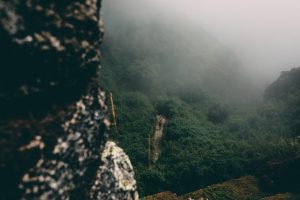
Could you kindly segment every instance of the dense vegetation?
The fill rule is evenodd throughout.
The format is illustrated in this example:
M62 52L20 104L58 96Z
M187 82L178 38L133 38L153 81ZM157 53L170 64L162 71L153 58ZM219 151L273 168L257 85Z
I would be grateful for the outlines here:
M300 142L298 138L300 127L300 90L294 90L280 99L266 98L262 103L257 103L257 97L249 85L245 76L239 68L239 64L233 54L202 30L195 31L189 26L184 27L184 31L175 30L173 25L157 23L154 19L149 19L145 25L134 18L124 18L116 20L115 11L106 13L106 38L102 48L103 64L101 83L107 89L113 93L116 106L118 127L119 133L115 133L116 138L129 155L135 168L141 196L152 194L163 191L171 191L181 194L189 192L211 184L248 174L262 174L261 170L267 161L298 157L300 152ZM160 159L155 163L148 164L147 155L148 134L153 134L155 118L158 114L166 116L168 122L164 131ZM275 94L278 89L270 87L268 93Z
M298 200L300 196L296 194L288 193L282 193L274 195L271 195L265 192L261 186L259 179L253 176L245 176L238 179L234 179L224 182L220 184L215 184L187 194L183 195L178 195L174 193L170 192L163 192L143 198L143 200L185 200L196 199L225 200Z

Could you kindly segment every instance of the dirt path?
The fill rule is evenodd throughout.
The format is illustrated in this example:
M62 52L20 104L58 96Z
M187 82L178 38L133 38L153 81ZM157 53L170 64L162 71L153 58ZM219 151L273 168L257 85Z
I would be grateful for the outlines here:
M154 164L159 158L161 142L163 134L163 129L166 122L166 120L164 116L158 115L155 129L154 138L153 160Z

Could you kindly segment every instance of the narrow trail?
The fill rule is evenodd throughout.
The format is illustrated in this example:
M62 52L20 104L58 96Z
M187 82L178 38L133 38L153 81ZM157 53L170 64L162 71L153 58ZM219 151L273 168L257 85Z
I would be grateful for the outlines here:
M164 126L166 122L166 118L160 115L158 115L157 118L157 120L155 128L153 147L153 162L155 163L159 158L161 142L162 139Z

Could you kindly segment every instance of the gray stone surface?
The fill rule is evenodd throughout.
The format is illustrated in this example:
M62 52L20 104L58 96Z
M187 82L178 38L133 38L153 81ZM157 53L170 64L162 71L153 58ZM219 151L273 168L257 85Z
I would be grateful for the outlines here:
M98 84L98 77L100 62L100 45L103 35L103 25L100 15L101 0L79 0L75 1L67 0L0 0L0 120L0 182L1 186L0 199L129 199L138 199L133 169L128 158L123 151L111 142L107 142L109 126L108 111L106 104L105 92Z
M104 149L101 156L101 160L103 164L100 166L97 172L97 177L93 185L91 193L91 199L105 199L109 200L120 199L138 199L138 194L136 190L136 182L134 176L133 168L129 159L122 149L117 146L114 142L108 141L105 145ZM109 193L106 191L110 191Z

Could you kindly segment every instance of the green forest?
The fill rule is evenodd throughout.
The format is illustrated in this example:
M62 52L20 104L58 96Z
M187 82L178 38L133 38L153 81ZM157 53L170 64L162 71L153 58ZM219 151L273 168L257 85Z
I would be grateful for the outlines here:
M300 23L299 0L287 0L283 1L263 0L128 0L0 0L0 200L226 200L300 200Z
M116 9L113 5L107 4L103 14L106 22L106 33L102 50L102 66L100 83L107 91L112 92L115 103L117 132L113 127L111 131L112 136L126 152L129 156L135 169L139 192L141 197L165 191L169 191L179 194L185 194L212 184L218 183L246 175L253 175L258 177L262 185L269 193L292 192L299 192L299 173L300 139L299 135L300 125L300 68L295 68L288 72L283 72L277 80L267 88L255 88L240 67L240 63L233 53L204 30L194 30L192 26L187 25L179 30L171 23L164 23L163 19L158 22L154 18L141 22L133 17L116 17L114 14L120 11L109 12L109 9ZM153 141L156 119L158 115L164 116L167 121L165 125L160 148L160 155L158 161L148 160L149 138ZM274 163L284 163L291 160L293 164L282 168L286 172L284 176L271 170ZM151 141L150 150L154 148Z

